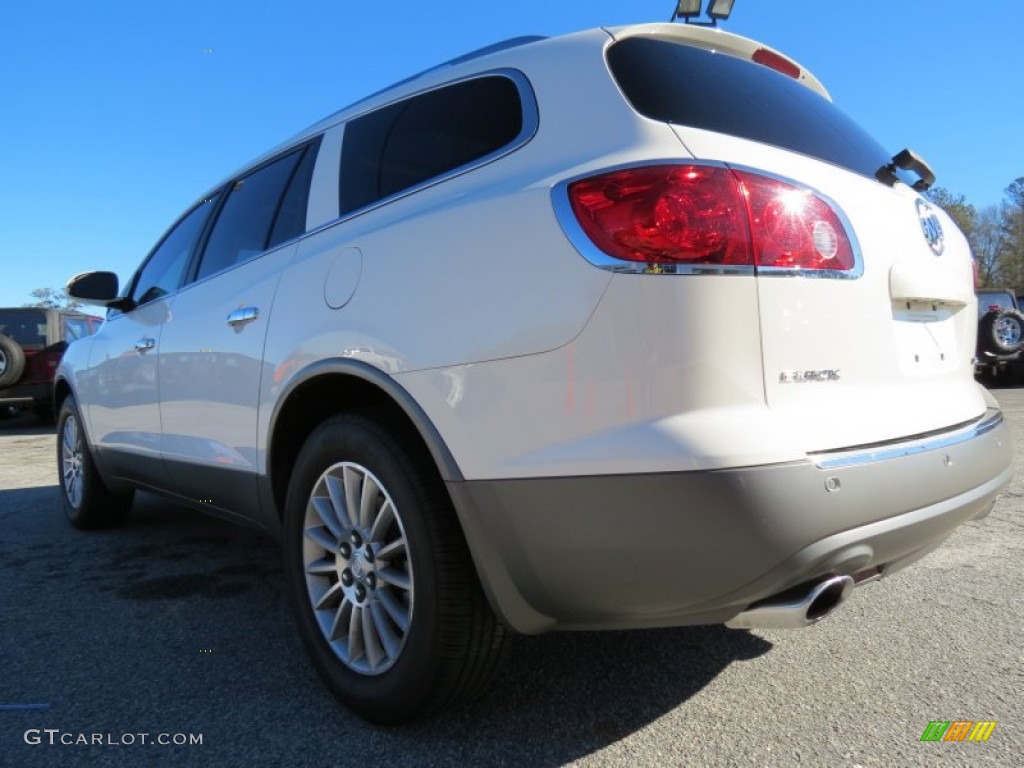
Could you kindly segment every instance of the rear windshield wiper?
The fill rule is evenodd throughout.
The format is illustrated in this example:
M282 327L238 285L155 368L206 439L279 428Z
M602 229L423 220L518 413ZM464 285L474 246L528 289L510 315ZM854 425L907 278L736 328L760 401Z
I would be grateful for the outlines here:
M923 158L908 148L906 148L894 156L889 164L881 166L875 173L876 178L883 183L892 186L900 179L896 172L897 169L911 171L917 174L919 178L912 186L916 191L923 192L930 188L935 182L935 174Z

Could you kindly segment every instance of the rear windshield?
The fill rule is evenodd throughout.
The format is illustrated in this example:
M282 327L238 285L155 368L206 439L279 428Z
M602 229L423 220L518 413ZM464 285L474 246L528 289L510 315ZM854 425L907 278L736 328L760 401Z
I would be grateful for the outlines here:
M607 53L610 69L621 90L636 111L651 119L715 131L780 147L814 157L873 178L876 170L890 162L892 156L831 102L794 80L767 67L734 56L680 44L646 38L630 38L613 44Z
M23 347L30 346L45 347L47 340L47 322L45 312L37 311L11 310L0 310L0 333L9 337Z

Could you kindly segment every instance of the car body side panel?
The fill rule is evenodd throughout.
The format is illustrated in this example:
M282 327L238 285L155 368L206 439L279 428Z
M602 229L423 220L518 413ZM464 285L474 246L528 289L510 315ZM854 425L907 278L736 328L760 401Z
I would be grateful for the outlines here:
M75 389L94 448L103 458L103 464L108 475L165 488L169 481L160 454L160 422L157 359L161 326L171 313L172 297L153 301L130 312L111 317L88 341L90 348L88 368L79 370L75 378ZM153 344L148 349L137 348L143 342Z
M167 461L172 487L181 494L219 508L258 516L256 474L258 465L257 440L257 408L262 380L267 373L263 360L264 343L278 282L299 246L292 242L180 290L175 299L173 313L163 327L159 360L160 411L162 427L161 454ZM258 315L250 322L228 323L229 314L240 309L254 309Z
M675 136L664 124L637 120L604 70L594 66L608 37L593 31L564 40L560 67L550 68L547 54L531 45L517 50L515 57L497 53L474 67L488 71L512 64L526 76L539 103L558 101L562 108L549 112L528 144L503 158L381 206L323 227L303 240L294 263L282 279L266 345L266 361L276 373L265 385L261 401L261 450L265 447L273 400L291 376L315 360L337 356L364 361L390 375L536 354L563 346L581 332L612 278L609 272L594 268L567 242L551 207L551 187L568 172L581 173L646 153L658 157L687 157ZM355 248L362 256L357 288L345 306L333 310L319 293L341 257ZM314 192L323 167L338 167L329 142L324 140L314 180ZM442 82L474 69L457 65L434 78ZM568 146L565 135L577 137Z
M584 331L564 347L547 353L511 359L396 374L396 380L414 396L441 431L467 479L596 475L634 472L669 472L792 461L805 454L773 420L764 406L756 284L752 276L615 274L610 286Z

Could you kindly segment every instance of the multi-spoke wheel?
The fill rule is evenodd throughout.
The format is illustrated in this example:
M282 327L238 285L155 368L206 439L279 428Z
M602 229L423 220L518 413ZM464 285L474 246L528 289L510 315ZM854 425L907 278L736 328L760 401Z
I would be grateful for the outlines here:
M1014 316L1003 316L998 319L994 326L994 332L999 340L1000 344L1005 347L1014 347L1019 345L1024 337L1024 328L1020 319Z
M413 576L405 533L399 511L382 483L366 468L350 461L330 466L321 476L313 490L306 508L303 554L308 595L321 630L339 659L353 670L366 674L379 674L390 668L402 652L410 627L414 603Z
M979 350L991 352L996 355L1002 355L1014 353L1024 348L1024 313L1016 309L1005 307L988 312L980 318L978 328Z
M69 396L62 402L57 425L57 463L63 502L67 516L74 526L84 529L108 527L122 522L130 511L132 496L131 491L114 494L106 485L93 463L79 413L74 398Z
M304 644L332 692L359 715L374 722L393 725L477 691L498 665L504 631L491 611L479 585L449 497L426 452L410 434L358 413L330 418L311 433L296 459L286 500L284 526L288 587Z
M61 472L65 497L70 506L77 509L81 506L82 498L82 455L83 451L81 433L79 429L76 414L70 413L63 421L60 438L62 449L60 455Z

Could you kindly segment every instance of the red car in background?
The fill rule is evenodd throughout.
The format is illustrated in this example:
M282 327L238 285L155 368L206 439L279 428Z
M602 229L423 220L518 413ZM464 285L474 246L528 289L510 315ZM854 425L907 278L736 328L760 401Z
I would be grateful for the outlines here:
M0 418L6 418L14 414L17 408L30 408L38 417L52 422L54 415L52 409L54 373L68 345L76 340L94 334L103 322L102 318L75 311L37 307L0 308Z

